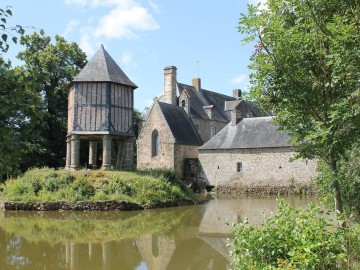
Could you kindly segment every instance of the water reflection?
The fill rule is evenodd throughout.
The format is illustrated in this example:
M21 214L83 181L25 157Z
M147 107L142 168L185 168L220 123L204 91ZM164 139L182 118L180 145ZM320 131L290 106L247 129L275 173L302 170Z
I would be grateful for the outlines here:
M257 199L242 198L238 199L229 199L213 200L206 204L197 206L129 212L0 212L0 268L5 270L10 269L102 269L106 270L115 269L213 269L230 269L226 238L231 237L231 229L225 222L240 222L247 216L250 222L257 224L263 222L264 214L268 214L276 209L276 200L272 198L263 198ZM296 199L289 199L295 206L304 206L308 204L309 200Z

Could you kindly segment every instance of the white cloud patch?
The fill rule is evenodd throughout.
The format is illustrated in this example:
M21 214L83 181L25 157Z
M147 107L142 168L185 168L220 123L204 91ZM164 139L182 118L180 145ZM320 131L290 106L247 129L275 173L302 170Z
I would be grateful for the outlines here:
M80 21L74 20L70 20L67 25L64 32L63 31L62 36L66 37L70 34L75 30L76 30L79 25L80 25Z
M244 90L248 89L249 87L249 78L248 74L239 74L241 75L237 76L231 80L231 83L234 85L236 85L236 87L241 89Z
M80 34L79 43L81 48L89 55L94 52L100 43L99 40L104 38L113 39L121 39L125 38L129 39L140 38L144 32L157 30L159 28L159 24L151 13L151 12L157 12L158 6L150 0L148 9L138 0L64 0L66 4L71 5L80 6L85 9L89 8L104 7L109 11L94 20L86 22L78 22L74 20L70 21L64 32L65 35L75 31L78 26ZM80 24L83 27L79 28Z
M161 12L160 11L160 6L156 3L150 0L149 3L150 7L157 13Z
M232 84L242 84L247 81L248 81L248 75L244 74L242 74L232 79Z
M250 4L254 4L255 5L260 3L260 9L262 9L266 10L267 8L267 4L268 0L250 0L248 1Z
M148 31L155 30L159 28L158 24L152 15L143 7L138 6L134 7L124 8L123 6L119 6L114 9L107 15L102 18L98 27L96 28L95 33L96 36L104 36L108 38L139 38L138 31Z

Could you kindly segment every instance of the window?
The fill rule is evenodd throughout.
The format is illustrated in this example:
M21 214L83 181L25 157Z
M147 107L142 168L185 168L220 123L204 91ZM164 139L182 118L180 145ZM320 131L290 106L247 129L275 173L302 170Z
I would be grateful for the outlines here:
M184 100L181 101L181 105L184 109L185 107L186 101Z
M212 126L211 127L211 138L215 136L216 134L216 127Z
M199 124L196 124L195 126L197 131L198 129L198 132L200 128Z
M242 162L237 162L237 172L242 172Z
M154 130L152 133L152 157L157 156L159 155L160 151L160 147L159 134L157 130Z

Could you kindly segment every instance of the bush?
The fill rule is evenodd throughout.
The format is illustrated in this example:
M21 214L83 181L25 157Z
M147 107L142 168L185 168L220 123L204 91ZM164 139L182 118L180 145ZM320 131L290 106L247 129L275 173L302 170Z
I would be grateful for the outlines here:
M156 171L136 173L135 172L97 171L73 171L57 170L46 168L41 169L31 169L19 178L7 181L2 196L6 200L25 201L43 201L66 200L70 201L89 200L121 200L143 204L151 204L153 203L192 198L193 194L176 176L175 172L171 171ZM152 176L157 175L158 177Z
M268 218L264 224L258 227L248 225L246 221L233 227L234 237L231 244L233 250L231 253L234 263L235 269L325 269L329 270L334 269L341 269L341 263L345 260L347 253L341 248L348 229L338 229L331 224L331 219L318 217L324 213L316 206L312 205L308 210L300 209L296 209L280 200L277 212L273 217Z
M87 200L94 196L96 191L94 186L87 180L82 178L75 180L72 185L71 188L74 193L74 200Z
M360 169L359 171L360 163L360 143L353 145L352 149L346 152L345 156L338 162L338 171L336 174L332 174L329 169L327 165L323 163L319 165L319 173L316 182L319 190L319 194L329 205L333 205L333 197L332 184L335 177L338 179L340 185L340 189L342 197L343 209L345 213L349 216L352 214L358 218L360 217Z

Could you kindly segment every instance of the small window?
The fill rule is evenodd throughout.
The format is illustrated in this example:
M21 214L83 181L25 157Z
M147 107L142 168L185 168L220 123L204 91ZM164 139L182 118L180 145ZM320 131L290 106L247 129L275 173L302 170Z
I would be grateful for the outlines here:
M198 129L198 132L200 128L199 124L196 124L195 126L197 131Z
M160 149L159 134L157 130L154 130L152 133L152 157L157 156L159 155L160 151Z
M242 172L242 162L237 162L237 172Z
M181 101L181 105L184 109L186 102L185 100L184 100Z
M212 126L211 127L211 138L215 136L216 134L216 127Z

